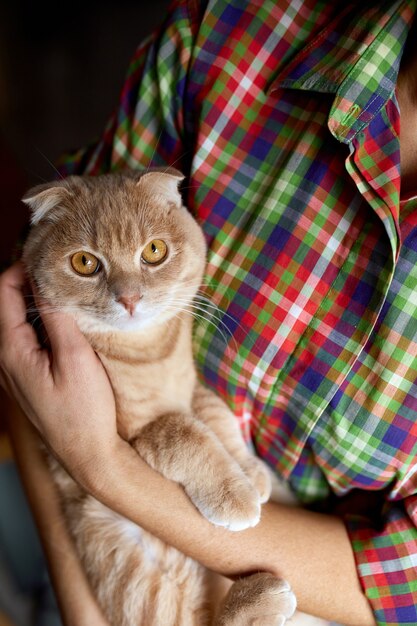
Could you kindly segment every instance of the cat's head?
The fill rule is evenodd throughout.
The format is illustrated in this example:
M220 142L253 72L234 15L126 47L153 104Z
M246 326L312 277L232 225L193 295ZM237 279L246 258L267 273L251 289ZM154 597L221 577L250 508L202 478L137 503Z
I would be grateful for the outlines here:
M84 332L97 332L117 329L131 331L145 329L177 315L193 298L201 281L205 263L205 241L200 228L182 203L178 185L184 176L172 168L165 171L152 170L140 173L112 174L94 177L73 177L35 187L28 192L23 200L32 210L32 227L24 248L23 259L40 294L50 306L72 314Z

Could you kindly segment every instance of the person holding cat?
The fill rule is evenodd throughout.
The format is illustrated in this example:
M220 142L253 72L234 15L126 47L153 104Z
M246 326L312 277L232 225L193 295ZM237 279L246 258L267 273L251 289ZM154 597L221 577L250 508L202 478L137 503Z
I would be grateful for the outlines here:
M195 352L201 378L228 402L256 451L290 486L305 509L267 502L258 526L235 534L209 525L196 511L179 488L153 472L116 434L113 395L102 366L79 330L60 312L44 317L53 357L39 346L25 318L23 269L16 265L0 278L0 358L2 383L31 421L17 415L10 425L24 476L33 490L34 506L45 530L45 543L67 624L101 624L97 608L81 575L49 490L47 503L37 496L36 478L50 488L33 439L33 425L70 474L99 500L212 569L231 577L259 570L281 575L292 584L301 610L352 626L417 624L416 564L417 560L416 418L417 342L416 269L417 145L417 60L414 0L366 4L353 3L281 2L277 3L176 2L163 26L135 55L116 111L100 141L66 161L65 174L99 174L107 171L173 165L188 176L183 192L186 205L201 223L209 247L204 292L221 311L230 336L226 350L222 335L213 327L196 327ZM64 545L66 572L53 545Z

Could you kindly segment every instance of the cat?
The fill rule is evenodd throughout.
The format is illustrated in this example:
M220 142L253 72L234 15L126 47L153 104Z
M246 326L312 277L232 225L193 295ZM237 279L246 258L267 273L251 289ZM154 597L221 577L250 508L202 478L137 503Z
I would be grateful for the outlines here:
M183 175L172 168L95 176L73 176L32 188L22 200L31 208L31 229L22 254L29 276L47 303L72 315L102 361L111 382L116 402L118 432L148 464L166 477L180 483L195 506L211 523L237 531L257 524L261 506L269 497L271 488L269 473L261 461L248 452L234 416L220 398L198 381L192 354L192 303L202 280L206 259L206 246L202 230L183 204L179 188ZM296 600L287 583L267 573L258 573L233 582L225 598L215 606L209 599L209 573L197 563L102 505L74 482L56 460L50 459L51 471L60 493L65 517L86 573L111 626L233 626L283 624L295 611Z

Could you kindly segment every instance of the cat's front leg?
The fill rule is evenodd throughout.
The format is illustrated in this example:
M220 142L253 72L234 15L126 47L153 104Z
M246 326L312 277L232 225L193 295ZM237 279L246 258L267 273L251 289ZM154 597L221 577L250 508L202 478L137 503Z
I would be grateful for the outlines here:
M197 418L210 428L215 434L224 447L234 459L238 462L250 481L258 491L261 503L267 502L271 493L271 472L261 460L250 452L243 438L241 430L235 417L229 408L221 398L211 390L198 383L193 396L193 411Z
M238 464L228 453L211 430L206 425L191 417L181 414L168 414L160 417L143 427L130 443L147 463L166 477L177 482L183 486L185 491L199 511L212 523L236 531L257 525L260 517L260 496Z

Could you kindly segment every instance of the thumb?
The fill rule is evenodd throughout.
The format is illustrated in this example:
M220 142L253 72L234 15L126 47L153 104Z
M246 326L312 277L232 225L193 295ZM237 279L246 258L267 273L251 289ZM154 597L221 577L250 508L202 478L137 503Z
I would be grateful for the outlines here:
M54 357L54 361L59 365L64 360L67 362L70 357L77 353L83 352L87 349L92 350L90 345L80 330L75 320L71 315L50 306L43 296L41 296L34 285L33 289L36 306L41 316L44 327L46 331L52 353Z
M88 341L82 333L73 317L61 311L45 311L45 303L39 305L41 315L49 341L51 354L50 363L51 372L56 384L65 383L70 378L77 380L83 385L92 375L98 380L100 372L104 371L99 358Z
M8 332L26 323L26 308L23 293L26 282L26 278L24 268L22 262L17 262L5 271L0 278L0 318L1 330L5 329Z

